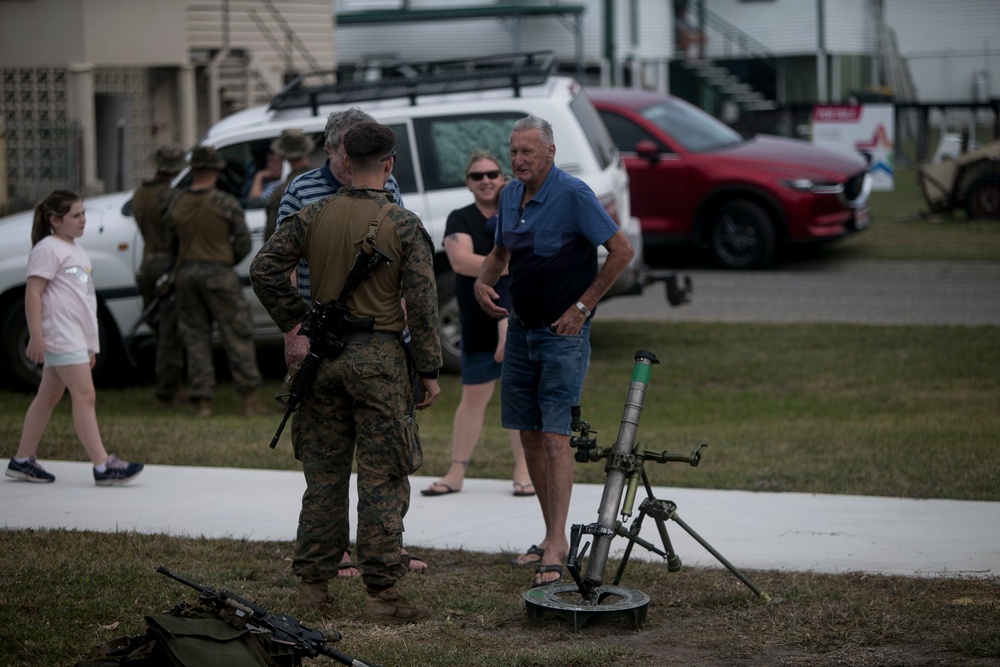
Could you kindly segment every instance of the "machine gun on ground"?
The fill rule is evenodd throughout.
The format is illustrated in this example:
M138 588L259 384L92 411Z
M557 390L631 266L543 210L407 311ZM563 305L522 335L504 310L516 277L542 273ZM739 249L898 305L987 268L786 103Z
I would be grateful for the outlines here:
M291 645L296 652L310 658L322 655L329 657L345 665L353 667L378 667L378 666L347 655L336 650L329 646L331 639L323 633L303 626L294 618L283 615L273 615L257 605L226 590L217 591L190 581L172 572L163 566L159 566L156 571L200 592L199 601L202 605L210 606L220 610L230 610L247 626L263 629L270 631L274 641ZM331 641L339 640L339 632L336 638Z
M352 333L371 331L374 323L372 318L352 318L348 316L347 301L360 283L369 278L382 263L391 264L390 257L366 238L336 302L324 305L315 304L303 323L299 333L311 339L309 351L299 368L287 395L277 397L287 408L269 447L275 448L286 423L291 414L297 409L309 391L322 360L338 358Z

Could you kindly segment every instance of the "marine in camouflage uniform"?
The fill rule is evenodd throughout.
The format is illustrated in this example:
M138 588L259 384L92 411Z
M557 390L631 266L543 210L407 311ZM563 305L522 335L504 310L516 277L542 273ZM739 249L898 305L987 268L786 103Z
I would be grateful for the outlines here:
M395 591L395 583L408 571L401 558L403 523L410 499L409 476L423 461L413 410L429 406L440 391L436 379L442 361L437 326L438 316L432 240L415 214L394 204L382 187L392 167L390 154L395 137L390 128L368 122L349 129L343 142L353 169L354 184L340 189L336 195L318 201L285 219L251 263L251 277L256 294L280 329L287 332L303 321L310 307L286 277L303 257L310 264L312 300L324 304L337 300L373 220L383 212L373 243L391 257L391 264L378 266L370 278L360 283L346 303L351 318L373 317L373 331L352 334L339 358L321 361L312 389L293 418L292 435L296 457L302 461L307 487L302 501L293 571L301 579L298 605L309 606L326 601L326 582L337 575L342 556L349 544L349 487L353 458L357 461L358 514L357 545L358 566L370 595L362 617L373 622L399 623L423 620L431 612L426 606L409 603ZM412 337L412 366L421 378L422 400L415 407L408 361L400 336L408 321ZM373 170L381 179L370 176L362 167ZM403 312L400 295L406 300L407 312Z
M264 234L265 242L273 234L277 226L278 216L281 200L286 189L293 179L312 169L308 156L314 147L314 141L300 130L294 129L286 129L281 134L271 145L271 150L289 163L291 170L287 177L271 192L265 203L266 219Z
M193 150L191 161L193 180L189 189L179 191L172 199L168 213L168 241L176 251L178 264L176 283L178 327L187 350L191 400L195 401L199 416L209 416L216 382L212 356L212 326L217 326L227 355L235 389L244 399L244 414L259 414L255 392L262 379L257 366L253 327L249 307L240 281L233 267L250 253L251 241L241 205L235 197L216 188L215 180L225 163L211 147L199 146Z
M145 310L156 296L156 281L172 267L173 257L166 240L165 215L173 191L170 185L172 178L186 166L183 148L172 146L161 146L154 154L156 172L153 178L142 183L135 191L132 201L132 212L144 241L143 260L136 277ZM177 316L173 300L162 300L157 314L151 314L147 321L154 333L156 341L154 398L158 407L169 407L181 385L184 349L177 330Z

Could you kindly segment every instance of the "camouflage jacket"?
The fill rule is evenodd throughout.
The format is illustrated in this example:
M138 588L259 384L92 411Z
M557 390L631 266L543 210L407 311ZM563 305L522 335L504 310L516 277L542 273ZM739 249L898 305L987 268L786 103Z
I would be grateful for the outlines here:
M175 190L170 202L166 217L167 242L175 256L179 256L182 263L188 261L200 261L215 262L234 266L250 253L252 245L249 230L246 224L243 209L238 200L230 194L214 188L205 190L193 191L189 189Z
M287 332L303 320L310 306L289 282L288 274L304 257L311 267L311 289L313 300L327 304L338 298L372 220L386 203L392 203L385 191L364 187L346 186L332 196L320 200L285 218L251 263L250 276L255 293L279 328ZM392 204L376 235L375 245L391 258L391 264L378 267L371 278L360 283L346 303L350 317L373 317L376 331L401 332L406 325L410 328L412 352L417 372L435 372L442 364L438 326L437 295L433 264L434 254L431 239L417 216L411 212ZM405 315L400 302L401 295L406 305Z
M164 178L145 181L136 189L132 199L132 212L137 225L144 240L144 259L155 253L169 253L165 231L165 215L171 199L172 191L169 180Z

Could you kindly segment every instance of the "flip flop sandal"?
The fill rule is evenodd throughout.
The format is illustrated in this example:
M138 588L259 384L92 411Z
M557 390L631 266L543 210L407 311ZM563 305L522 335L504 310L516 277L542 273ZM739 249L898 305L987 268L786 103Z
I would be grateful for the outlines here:
M350 558L350 552L345 550L345 555L348 557L347 560L342 560L338 567L338 578L352 578L360 576L360 571ZM356 574L347 574L346 572L352 569L356 571Z
M531 555L538 555L538 560L532 560L521 563L517 562L520 556L512 560L511 564L516 567L536 567L544 554L545 550L533 544L531 547L527 549L524 555L526 556Z
M421 495L426 496L440 496L460 492L460 489L456 489L442 482L439 481L432 484L430 488L421 490ZM444 487L446 491L440 491L433 488L436 487Z
M513 488L514 486L513 495L516 497L528 497L537 495L531 482L525 483L513 482Z
M562 579L564 570L561 564L552 564L550 565L538 565L535 569L537 575L553 572L557 572L560 576L556 579L551 581L537 582L533 579L531 586L531 588L536 588L551 585L557 583Z
M401 553L401 562L406 565L409 571L419 574L424 573L427 569L427 567L421 568L414 568L411 564L415 562L424 563L426 566L426 561L419 556L411 553Z

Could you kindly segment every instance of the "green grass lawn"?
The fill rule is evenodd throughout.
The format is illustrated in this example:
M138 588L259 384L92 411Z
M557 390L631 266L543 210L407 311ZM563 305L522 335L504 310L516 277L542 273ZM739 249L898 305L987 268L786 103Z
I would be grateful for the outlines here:
M996 434L1000 432L1000 336L995 327L875 326L837 324L732 324L596 321L592 333L593 357L582 395L582 418L590 423L601 446L612 447L621 421L636 349L652 351L662 362L653 368L636 441L658 451L689 452L705 441L710 444L698 469L676 464L649 466L654 484L688 487L992 500L1000 500L1000 460ZM164 464L296 469L287 427L277 450L267 448L281 415L243 418L235 392L224 383L219 389L212 419L197 419L189 412L154 411L150 386L99 390L98 415L107 448L126 458ZM452 419L461 389L457 376L443 376L439 402L417 415L426 457L421 475L443 475L449 463ZM486 414L486 429L469 467L469 476L508 479L511 462L504 432L499 427L499 399L495 396ZM54 415L39 452L40 459L85 460L84 451L73 434L68 396ZM0 438L14 448L31 394L4 390L0 392ZM575 478L582 482L603 483L603 465L579 464ZM265 398L280 392L278 380L269 379L261 391Z

